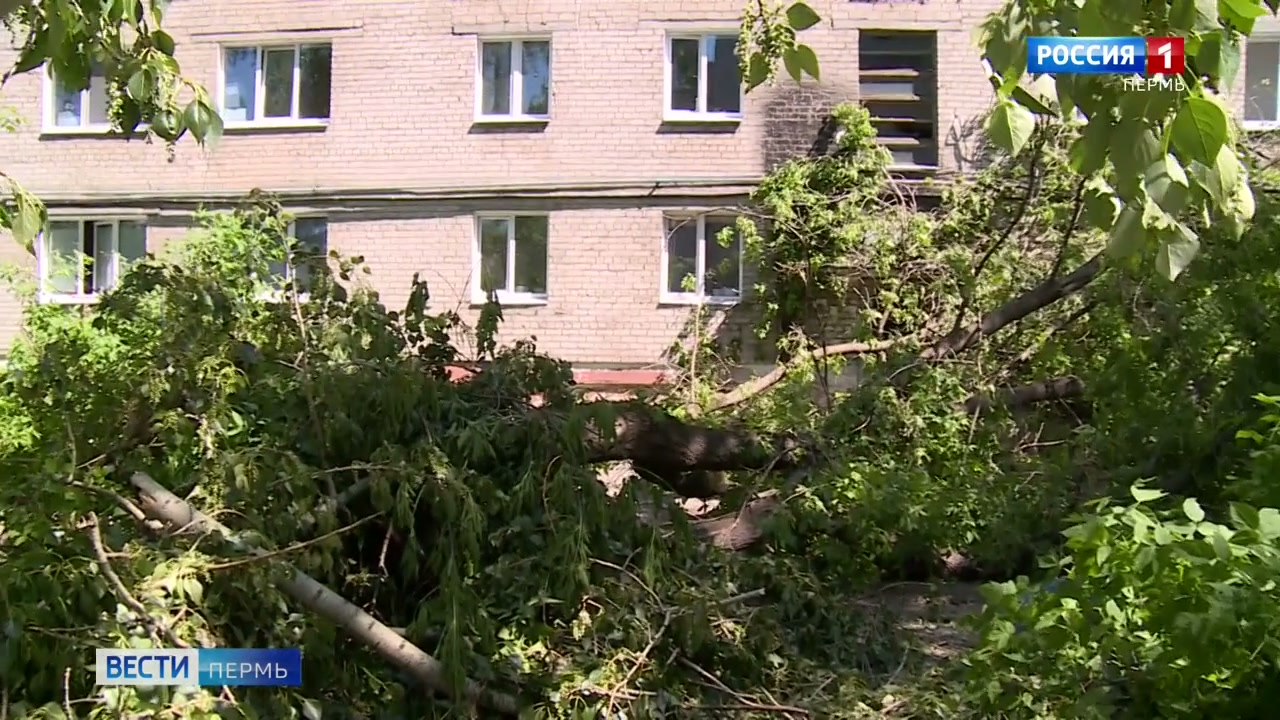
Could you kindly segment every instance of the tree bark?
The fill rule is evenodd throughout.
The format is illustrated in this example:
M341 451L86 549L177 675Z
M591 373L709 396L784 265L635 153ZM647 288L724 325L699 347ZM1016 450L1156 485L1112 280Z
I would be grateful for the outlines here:
M1094 280L1104 269L1104 255L1100 253L1066 276L1049 278L1030 290L988 313L971 325L956 330L925 350L918 358L924 361L940 359L968 350L978 344L981 340L1026 317L1081 290Z
M143 473L135 473L130 481L141 497L139 505L147 515L168 525L171 530L183 529L219 535L237 550L261 557L285 570L277 581L279 588L303 606L341 627L362 643L378 653L432 690L448 695L452 693L443 665L437 660L400 636L393 630L292 565L276 557L270 557L266 551L249 546L223 525L205 515ZM468 680L464 692L465 699L507 715L517 715L520 707L514 697L486 689L474 681Z
M717 492L709 493L704 471L783 469L794 467L798 459L796 451L803 447L801 440L786 436L769 436L741 429L708 427L686 423L659 408L637 401L598 404L607 406L605 415L613 418L613 438L596 426L588 429L587 458L589 462L631 461L634 467L669 487L674 492L685 497L706 497L721 494Z
M1078 378L1071 375L1029 384L1002 388L990 395L972 395L962 406L967 414L982 413L998 405L1014 408L1018 408L1042 402L1077 397L1083 394L1085 389L1084 383Z

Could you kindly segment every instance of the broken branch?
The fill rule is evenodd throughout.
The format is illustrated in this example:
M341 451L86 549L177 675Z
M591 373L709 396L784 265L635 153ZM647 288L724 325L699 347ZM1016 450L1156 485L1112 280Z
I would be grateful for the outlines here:
M952 332L920 354L919 360L926 361L941 359L968 350L976 345L983 339L1043 308L1081 290L1094 280L1104 269L1104 255L1100 253L1068 275L1047 279L1029 291L1013 299L985 315L977 322Z
M150 626L157 634L162 636L176 648L190 648L191 645L182 640L167 624L152 616L145 606L131 594L112 566L101 534L99 521L95 512L88 515L88 533L99 569L119 600L139 616L139 620Z
M801 353L787 363L779 365L767 374L740 385L730 391L719 396L711 403L709 410L713 412L726 409L740 404L776 385L784 379L787 374L804 362L811 362L835 356L865 354L886 351L902 343L905 337L882 341L842 343L819 348L807 353Z
M963 405L965 412L971 414L986 412L996 405L1017 408L1042 402L1076 397L1083 394L1085 388L1084 384L1078 377L1066 376L1029 384L1003 388L990 395L974 395L967 399Z
M447 695L453 694L443 665L436 659L401 637L390 628L292 565L280 559L270 559L284 570L276 581L281 590L305 607L332 622L431 689ZM268 554L265 550L250 546L221 524L197 510L143 473L135 473L130 480L140 497L140 505L148 516L166 523L172 528L185 528L221 536L234 549L261 557ZM486 689L472 680L467 680L463 692L465 699L508 715L518 715L519 705L514 697Z

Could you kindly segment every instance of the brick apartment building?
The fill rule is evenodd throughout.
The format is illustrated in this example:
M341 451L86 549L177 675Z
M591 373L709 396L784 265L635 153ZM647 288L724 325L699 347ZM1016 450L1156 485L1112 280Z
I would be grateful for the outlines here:
M397 0L178 0L165 13L184 71L203 82L223 108L226 136L210 151L184 139L170 160L163 147L107 135L103 84L72 93L38 70L11 80L2 98L27 119L20 133L0 135L1 167L48 202L52 221L33 257L8 240L0 243L0 262L18 262L43 279L42 301L81 304L112 283L119 256L134 257L184 235L197 206L232 203L254 187L277 193L298 218L296 235L346 255L363 254L372 269L371 281L391 307L403 303L414 272L430 281L434 307L475 312L482 276L499 290L506 307L505 340L535 335L542 349L584 367L638 367L656 364L698 302L728 307L742 301L749 269L714 278L720 248L705 241L725 218L705 213L738 204L774 162L809 149L827 109L840 100L861 99L877 118L898 164L913 172L945 175L966 170L974 123L990 105L990 91L972 32L999 0L813 1L824 21L803 36L821 58L822 82L796 87L789 79L742 96L732 49L743 0L515 0L453 0L435 5ZM1269 72L1272 83L1251 120L1276 122L1277 42L1269 43L1267 68L1248 66L1249 82ZM79 248L97 260L79 279L53 272L55 251ZM20 304L11 294L0 296L0 348L20 331ZM697 293L683 293L679 279L688 271L699 277Z

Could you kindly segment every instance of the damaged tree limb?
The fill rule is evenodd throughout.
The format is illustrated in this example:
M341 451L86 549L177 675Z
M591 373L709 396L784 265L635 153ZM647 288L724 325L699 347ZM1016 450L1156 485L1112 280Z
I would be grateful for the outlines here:
M891 340L868 342L854 342L837 344L818 348L813 351L799 354L788 363L780 364L767 374L740 385L730 391L719 396L710 404L709 411L723 410L740 404L778 384L785 376L802 362L812 362L835 356L865 354L885 351L903 343L908 338L896 338Z
M703 472L742 470L780 469L793 467L803 443L789 436L769 436L741 429L708 427L685 423L659 408L638 401L603 403L613 421L613 437L592 427L587 438L587 461L592 462L628 461L648 479L656 480L683 497L709 497L721 494L724 488L708 487Z
M1071 375L1029 384L1002 388L989 395L983 394L973 395L964 402L963 409L968 414L985 412L998 405L1013 408L1018 408L1042 402L1057 400L1080 396L1084 391L1084 383L1078 378Z
M446 695L453 694L444 667L439 661L409 642L373 617L292 565L278 558L267 560L286 570L277 581L281 590L305 607L339 626L359 641L431 689ZM135 473L130 481L140 496L139 505L149 517L164 522L172 529L182 528L219 535L237 550L258 556L268 555L265 550L249 546L223 525L205 515L143 473ZM486 689L472 680L467 680L463 695L466 700L507 715L516 715L520 709L515 697Z
M929 346L908 365L939 360L962 352L975 346L982 340L1010 325L1083 289L1096 279L1105 269L1104 255L1099 253L1069 274L1048 278L1033 288L984 315L977 321L967 326L957 328ZM723 410L739 405L777 385L802 362L830 356L861 354L886 351L904 343L909 337L867 343L847 343L828 346L799 356L788 363L777 366L770 373L743 384L715 398L709 405L709 411ZM905 381L906 373L899 381Z
M926 361L941 359L972 348L985 338L1020 320L1081 290L1094 280L1104 269L1104 254L1100 253L1066 276L1049 278L1030 290L988 313L971 325L955 330L922 352L917 360Z

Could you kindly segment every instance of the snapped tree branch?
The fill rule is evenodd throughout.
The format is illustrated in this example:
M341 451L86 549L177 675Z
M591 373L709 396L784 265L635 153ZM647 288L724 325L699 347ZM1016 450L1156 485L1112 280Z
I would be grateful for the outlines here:
M264 561L274 563L283 570L276 581L281 590L303 606L339 626L365 645L431 689L446 695L453 694L444 667L439 661L403 638L393 630L291 564L276 557ZM262 557L268 555L267 551L249 545L224 526L191 506L144 473L135 473L130 480L140 498L139 505L148 516L165 523L172 529L186 528L192 531L218 535L237 551ZM463 692L464 699L507 715L518 715L519 705L513 696L489 690L472 680L467 680Z

